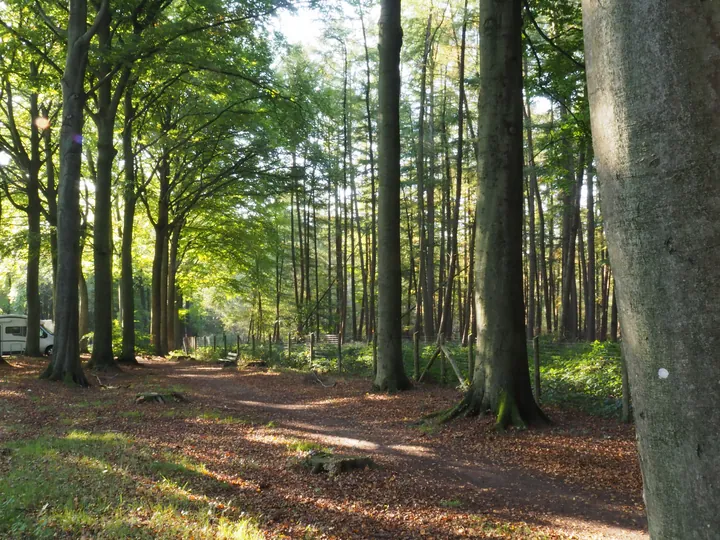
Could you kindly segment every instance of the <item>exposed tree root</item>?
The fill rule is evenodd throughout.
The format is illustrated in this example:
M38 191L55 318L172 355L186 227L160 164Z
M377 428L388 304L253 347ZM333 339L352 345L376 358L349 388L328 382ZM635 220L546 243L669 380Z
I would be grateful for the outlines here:
M86 366L87 369L99 372L108 373L121 373L123 372L117 362L113 358L112 362L103 362L101 363L90 360Z
M136 355L132 355L124 356L126 355L121 355L116 360L117 364L130 365L134 366L138 366L140 365L135 356Z
M41 379L46 379L52 381L61 381L69 385L78 385L82 387L89 387L90 385L81 368L76 371L69 371L59 367L55 369L51 361L48 366L40 376Z
M393 394L401 391L405 391L410 390L414 387L408 377L404 380L398 381L394 379L386 380L381 385L373 384L373 391L383 393Z
M525 429L532 425L545 425L551 423L549 419L534 402L526 414L522 414L517 401L509 393L502 391L496 410L491 407L489 403L485 403L485 399L479 398L474 390L470 389L459 403L449 408L429 414L423 417L419 424L430 424L439 425L447 423L459 417L469 417L481 415L488 411L496 414L495 428L499 430L505 430L510 427Z

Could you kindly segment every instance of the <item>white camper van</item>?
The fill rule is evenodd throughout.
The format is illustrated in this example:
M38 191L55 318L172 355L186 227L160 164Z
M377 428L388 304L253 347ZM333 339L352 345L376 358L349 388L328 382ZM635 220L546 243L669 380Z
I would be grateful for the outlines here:
M23 315L0 315L0 341L2 354L24 353L26 349L27 325L27 316ZM40 331L40 350L46 354L50 354L52 350L54 341L54 336L45 326L41 324Z

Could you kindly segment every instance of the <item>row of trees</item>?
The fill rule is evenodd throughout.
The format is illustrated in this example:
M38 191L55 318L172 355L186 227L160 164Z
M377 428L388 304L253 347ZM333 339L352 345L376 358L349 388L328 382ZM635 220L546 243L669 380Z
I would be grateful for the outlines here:
M141 3L109 7L97 29L110 28L110 42L89 40L86 112L93 121L85 128L80 235L88 238L86 256L91 295L80 303L80 336L94 330L93 364L111 365L112 316L116 316L125 332L120 360L133 361L135 330L149 331L158 355L177 347L183 329L180 315L210 281L215 309L233 329L279 339L290 330L340 333L345 340L371 339L376 327L377 265L376 56L370 6L349 5L327 25L328 46L309 54L284 46L284 61L273 71L270 60L280 47L266 34L239 45L238 36L248 36L277 5L251 5L228 14L221 3L208 3L205 12L184 13L171 2ZM434 340L438 332L468 342L476 319L473 298L477 115L472 106L479 92L477 7L457 4L435 7L419 4L406 8L400 129L406 144L401 147L401 243L399 247L404 328ZM580 25L578 6L537 4L524 23L526 169L523 279L528 337L545 331L568 338L615 338L617 326L602 223L596 204L581 56L581 34L559 30ZM57 185L60 98L56 85L63 50L62 13L11 4L5 8L6 49L6 132L4 151L14 159L3 171L5 200L28 215L28 245L28 313L34 322L39 304L34 288L45 237L57 275ZM146 296L152 297L152 326L135 328L150 317L138 313ZM242 305L222 298L239 294L246 300ZM36 164L28 169L25 156L37 155ZM81 299L87 285L79 272ZM34 79L29 64L40 68ZM27 121L40 117L47 125Z
M705 482L689 498L675 487L717 476L717 439L703 428L716 422L713 308L714 261L701 252L714 244L712 172L718 159L713 64L717 41L708 30L719 8L666 2L657 9L611 1L586 0L584 22L577 1L448 3L442 6L407 3L384 0L380 16L379 55L374 52L370 5L351 4L328 14L327 48L309 54L278 42L267 25L279 2L136 0L97 2L90 11L86 0L70 0L70 9L8 0L1 7L0 187L5 259L27 245L25 284L29 325L28 353L37 354L41 265L52 267L57 349L44 376L87 384L79 360L81 324L92 313L92 367L106 369L135 358L138 312L135 303L150 282L152 344L158 355L176 347L187 302L214 304L216 313L257 335L279 340L286 330L336 332L344 339L378 336L377 387L390 390L408 387L399 347L404 326L430 339L458 337L466 342L477 331L479 356L470 393L449 415L495 411L502 425L545 420L530 394L524 338L544 332L568 339L616 338L620 312L635 402L651 530L657 537L705 536L713 519L713 482ZM112 317L122 321L122 350L112 350ZM81 270L83 258L92 271L92 298ZM608 251L618 280L617 305ZM339 19L360 21L359 33ZM631 46L641 43L640 61Z

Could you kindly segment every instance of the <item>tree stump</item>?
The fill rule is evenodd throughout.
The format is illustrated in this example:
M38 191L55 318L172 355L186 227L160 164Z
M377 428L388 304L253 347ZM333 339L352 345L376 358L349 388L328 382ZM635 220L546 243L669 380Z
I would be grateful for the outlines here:
M324 452L311 452L305 459L305 465L314 474L326 473L333 476L355 470L374 469L378 467L371 458L367 457L340 455L335 455Z
M135 402L136 404L157 402L157 403L180 402L188 402L187 398L178 392L160 393L150 392L148 393L140 393L136 395Z

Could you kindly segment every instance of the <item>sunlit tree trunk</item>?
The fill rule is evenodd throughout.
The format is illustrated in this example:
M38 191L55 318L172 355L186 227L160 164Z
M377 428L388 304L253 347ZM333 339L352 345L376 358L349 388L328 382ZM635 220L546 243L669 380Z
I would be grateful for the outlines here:
M41 376L53 380L62 380L88 386L81 366L79 354L78 292L79 266L79 186L81 172L85 95L84 82L89 44L108 8L108 0L103 0L96 22L87 30L87 0L70 0L66 61L62 82L63 105L60 141L60 183L58 193L58 268L56 284L56 321L53 359Z

